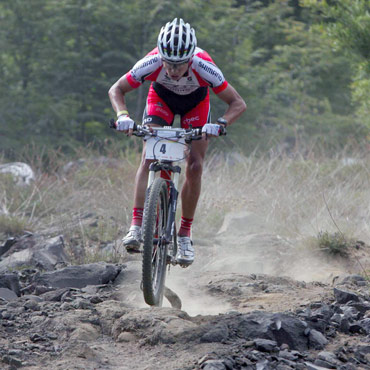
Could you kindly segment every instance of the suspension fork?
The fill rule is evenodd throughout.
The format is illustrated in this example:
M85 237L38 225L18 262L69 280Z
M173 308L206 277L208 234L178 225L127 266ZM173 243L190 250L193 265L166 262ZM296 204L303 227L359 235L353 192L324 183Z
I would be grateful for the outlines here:
M168 216L166 230L166 240L171 241L174 233L175 231L175 220L177 207L178 193L179 195L178 189L179 173L175 173L174 176L174 180L170 182L169 195L169 199Z

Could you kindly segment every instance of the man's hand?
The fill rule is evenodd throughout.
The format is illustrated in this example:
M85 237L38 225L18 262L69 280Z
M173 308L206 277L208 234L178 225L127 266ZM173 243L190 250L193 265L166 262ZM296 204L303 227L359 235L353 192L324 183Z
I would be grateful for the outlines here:
M134 121L127 115L122 115L120 116L119 116L116 122L116 130L125 132L126 133L129 135L131 135L134 127Z
M223 128L223 125L208 123L203 126L202 131L203 137L212 136L219 136Z

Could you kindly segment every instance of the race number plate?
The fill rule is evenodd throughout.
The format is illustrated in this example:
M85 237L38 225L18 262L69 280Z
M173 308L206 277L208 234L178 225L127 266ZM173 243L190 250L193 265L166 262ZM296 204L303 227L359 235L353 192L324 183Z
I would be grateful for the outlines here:
M149 159L165 160L172 161L178 161L184 159L184 151L186 147L184 138L177 138L175 131L159 131L157 137L149 137L146 141L146 158Z

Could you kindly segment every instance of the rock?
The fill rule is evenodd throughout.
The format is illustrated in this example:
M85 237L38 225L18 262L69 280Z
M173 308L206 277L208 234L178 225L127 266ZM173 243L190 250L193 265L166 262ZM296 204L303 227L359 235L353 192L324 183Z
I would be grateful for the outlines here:
M305 362L305 364L307 368L307 370L327 370L327 368L326 367L322 367L314 364L310 362Z
M136 336L132 333L128 332L124 332L120 334L119 335L117 339L118 342L133 342L137 341L137 340Z
M269 361L266 359L262 360L261 360L257 362L256 366L256 370L270 370Z
M1 256L7 252L16 241L17 239L13 237L11 237L5 241L4 245L0 246L0 256Z
M282 358L286 359L290 361L296 361L302 355L297 351L291 351L293 352L286 350L281 350L280 352L279 350L278 356Z
M361 327L365 334L366 333L368 336L370 333L370 318L366 318L364 319L359 321L359 323Z
M0 288L6 288L11 290L18 296L20 296L20 290L19 279L18 274L14 273L6 273L0 275Z
M71 341L75 341L78 340L86 342L95 340L99 337L99 333L97 329L92 325L87 323L83 323L78 325L78 326L73 332L70 337Z
M313 329L309 331L309 336L308 334L309 340L309 347L315 349L323 349L328 342L328 341L324 336L323 334L322 334L318 331L314 329Z
M21 186L24 185L28 185L33 181L35 180L35 176L34 172L31 167L27 164L22 162L14 162L12 163L8 163L0 165L0 173L8 174L12 175L17 185Z
M24 305L25 309L33 311L40 311L41 309L40 304L37 302L33 300L26 301Z
M31 337L29 337L32 342L35 343L43 341L44 341L48 340L43 336L37 333L34 333L29 336Z
M345 304L349 302L350 301L356 302L360 302L360 300L359 296L354 293L343 290L336 288L334 288L334 295L337 302L341 304Z
M256 338L269 339L277 342L278 345L287 344L291 349L302 350L308 349L308 343L307 338L304 333L307 325L302 321L291 315L279 313L273 313L257 311L250 314L246 314L232 317L226 319L230 331L235 332L237 336L248 340Z
M71 289L68 288L62 288L60 289L54 290L41 294L41 296L45 301L49 301L60 302L63 295Z
M204 362L201 368L201 369L206 370L227 370L222 360L209 360L205 362Z
M354 274L353 275L349 275L344 277L339 281L338 280L339 285L341 283L351 283L356 285L360 285L357 283L365 281L366 283L366 279L363 276Z
M8 301L12 301L18 298L18 296L11 290L7 288L0 288L0 298L5 300Z
M3 362L11 366L11 368L16 367L14 368L19 368L23 366L22 360L14 356L6 355L2 357L2 362Z
M143 338L146 343L153 345L160 343L186 343L192 341L199 340L200 334L205 332L190 320L190 318L185 312L170 308L160 308L156 307L151 309L139 309L127 312L114 322L112 330L113 337L117 340L118 336L123 332L131 332Z
M48 271L53 270L59 265L65 265L69 263L69 258L65 252L63 238L59 236L46 240L36 236L26 236L17 240L0 262L0 273L12 269L19 269L26 266L28 268L32 267Z
M318 356L314 363L315 365L324 366L322 367L336 368L339 364L340 366L340 361L339 361L334 353L325 351L321 351L323 352L319 352L317 356Z
M262 339L258 338L254 340L257 350L264 352L272 352L278 350L277 343L278 342L274 341L265 339Z
M106 284L114 280L121 271L121 267L112 264L102 263L97 263L75 266L71 266L58 270L44 273L35 278L35 283L38 285L42 285L54 288L82 288L88 285L95 285Z
M72 306L76 309L93 309L94 306L93 305L91 302L85 299L79 298L77 298L72 304Z
M41 244L39 248L36 249L33 255L33 259L37 268L48 271L55 269L58 264L64 266L70 262L70 260L65 251L64 241L62 236L57 236L57 237L46 240L44 244Z
M227 339L229 334L229 332L228 328L226 324L221 322L221 323L215 325L211 325L211 329L204 334L200 339L201 342L209 342L207 343L214 342L221 342Z

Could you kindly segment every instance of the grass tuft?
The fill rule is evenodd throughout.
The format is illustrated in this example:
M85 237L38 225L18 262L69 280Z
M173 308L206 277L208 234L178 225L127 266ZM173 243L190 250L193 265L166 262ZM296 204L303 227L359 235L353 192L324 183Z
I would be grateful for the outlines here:
M29 227L27 226L27 222L23 219L17 218L19 217L4 215L0 215L0 233L4 233L6 237L11 236L23 235L24 230L28 229L29 231Z
M332 233L326 232L320 232L317 237L318 245L321 250L331 255L339 256L343 257L347 257L349 250L352 245L344 236L344 235L338 232Z

